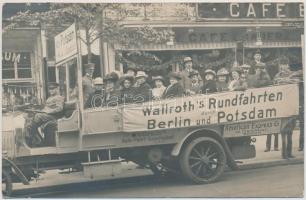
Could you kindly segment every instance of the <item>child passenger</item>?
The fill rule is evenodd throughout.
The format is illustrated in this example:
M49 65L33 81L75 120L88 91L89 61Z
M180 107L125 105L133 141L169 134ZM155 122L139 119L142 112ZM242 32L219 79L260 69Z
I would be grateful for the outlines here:
M217 71L217 84L216 82L217 87L217 91L219 92L228 91L228 86L229 72L226 68L222 68Z
M212 93L217 92L217 88L215 79L216 75L216 74L213 70L209 69L206 69L204 73L205 81L203 86L202 91L204 94L208 93Z

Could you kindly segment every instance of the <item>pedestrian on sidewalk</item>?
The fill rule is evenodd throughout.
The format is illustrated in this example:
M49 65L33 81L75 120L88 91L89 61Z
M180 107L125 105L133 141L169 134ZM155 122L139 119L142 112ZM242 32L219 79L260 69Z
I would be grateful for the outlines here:
M274 133L274 134L271 134L267 135L266 144L266 150L265 148L264 152L269 152L271 149L271 141L272 135L274 135L274 151L279 151L278 146L278 133Z
M300 132L299 139L299 151L303 151L304 149L304 83L302 80L299 84L299 95L300 100L299 119Z
M293 130L296 124L296 119L294 118L289 118L287 123L283 129L281 130L282 142L282 158L285 159L294 158L294 156L292 154L292 136Z

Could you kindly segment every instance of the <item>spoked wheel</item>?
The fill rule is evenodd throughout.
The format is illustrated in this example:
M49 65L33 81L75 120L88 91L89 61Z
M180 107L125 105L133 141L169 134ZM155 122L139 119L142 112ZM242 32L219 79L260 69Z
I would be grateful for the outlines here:
M200 137L195 139L189 143L187 145L183 150L182 154L180 156L180 164L183 175L190 180L198 184L209 183L214 181L223 173L226 163L226 155L221 144L213 138L204 137Z
M5 170L3 170L2 173L2 192L3 196L10 196L12 193L12 180L10 174Z

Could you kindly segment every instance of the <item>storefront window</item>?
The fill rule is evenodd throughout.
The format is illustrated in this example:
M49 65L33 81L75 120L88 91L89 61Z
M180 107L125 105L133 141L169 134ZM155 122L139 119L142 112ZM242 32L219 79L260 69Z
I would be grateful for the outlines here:
M3 79L25 79L32 78L31 56L30 52L3 52L2 55L2 65Z
M73 59L57 67L57 72L58 80L60 87L60 94L64 97L65 97L67 101L72 101L78 99L78 95L77 74L77 64L76 59Z
M78 95L77 78L77 66L76 59L71 60L73 61L68 62L69 78L69 101L75 100L78 99Z
M67 92L66 87L67 87L66 82L66 69L65 65L62 65L58 67L58 77L60 89L60 95L64 97L66 97Z

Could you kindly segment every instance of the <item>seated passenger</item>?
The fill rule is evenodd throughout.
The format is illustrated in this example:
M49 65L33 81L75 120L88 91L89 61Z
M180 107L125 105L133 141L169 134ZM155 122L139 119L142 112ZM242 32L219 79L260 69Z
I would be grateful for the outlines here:
M152 79L154 82L155 87L152 90L153 101L154 100L159 100L161 99L164 92L166 88L164 85L164 80L162 76L154 76L156 77L152 77Z
M243 64L242 66L241 64L242 73L246 75L246 78L249 74L251 66L247 64Z
M285 59L282 59L279 64L279 72L275 75L274 80L273 79L274 84L287 84L292 83L291 75L294 73L290 70L289 63L289 61Z
M133 87L132 87L134 83L134 77L130 75L126 74L120 78L121 92L121 103L125 104L132 103L133 103L133 99L135 94L135 91Z
M182 79L180 74L179 73L172 72L169 76L170 81L170 85L168 86L164 92L163 97L163 99L179 97L182 97L184 94L184 89L182 85L178 82Z
M146 73L143 71L138 71L135 78L136 79L135 90L135 95L134 100L136 100L138 102L146 102L152 99L152 90L150 86L146 81L147 77L148 77Z
M111 74L107 74L104 79L105 85L105 102L104 106L109 107L118 106L120 102L120 92L117 88L118 75L115 73L109 73Z
M102 107L104 105L105 97L105 91L103 81L104 80L100 77L98 77L93 80L94 85L94 93L90 94L90 95L86 103L85 104L85 108Z
M230 82L228 87L229 91L242 91L247 89L246 81L241 80L240 78L242 74L242 69L239 67L233 67L231 71L232 79L232 81Z
M198 70L194 69L194 65L191 57L186 57L183 59L184 65L184 70L182 70L181 75L181 83L184 89L184 91L190 90L191 88L191 84L192 80L190 79L189 75L191 71L196 71ZM202 82L202 79L199 73L198 77L200 82Z
M228 84L229 72L226 68L222 68L217 71L217 83L216 81L217 91L219 92L228 91Z
M249 75L248 78L248 85L250 89L250 87L254 87L256 88L268 86L272 84L271 78L270 77L266 69L266 65L263 63L259 63L254 66L255 71L255 75Z
M217 87L215 79L216 75L216 74L213 70L209 69L208 69L206 70L205 70L204 74L205 78L204 83L202 90L203 94L212 93L217 92Z
M29 134L32 140L31 141L32 144L28 144L33 146L37 145L42 141L35 141L39 133L38 128L43 125L50 121L52 121L56 122L57 119L63 110L64 104L64 97L60 96L59 91L59 84L57 83L49 83L48 86L50 95L47 99L44 107L40 112L36 113L32 121L30 122L29 127Z
M190 89L186 89L186 91L185 91L187 95L191 95L200 94L202 93L202 89L203 85L201 80L199 78L200 76L198 71L197 70L193 70L189 73L189 77L191 80L191 84Z

